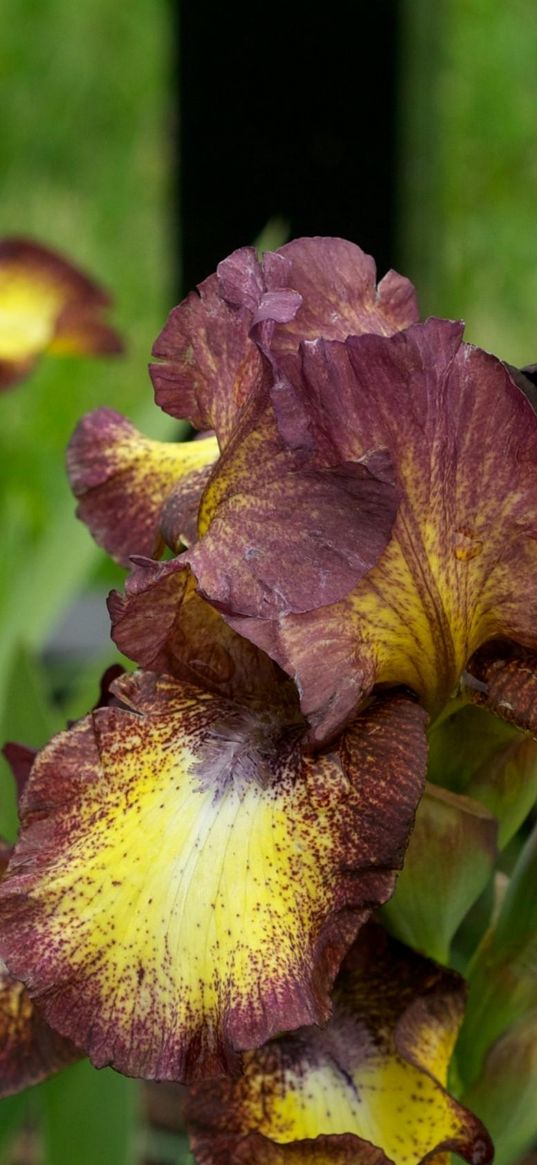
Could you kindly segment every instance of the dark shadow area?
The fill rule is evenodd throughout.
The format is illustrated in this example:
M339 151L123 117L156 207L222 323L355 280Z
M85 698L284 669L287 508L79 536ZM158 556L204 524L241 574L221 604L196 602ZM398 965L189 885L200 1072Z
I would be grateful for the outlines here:
M188 288L214 270L216 263L234 248L253 240L272 216L281 216L289 222L289 235L334 234L351 238L375 255L381 272L394 262L395 176L395 71L398 13L397 0L337 2L317 10L310 4L275 1L268 6L246 4L218 5L212 0L183 0L178 10L180 28L181 188L183 287Z

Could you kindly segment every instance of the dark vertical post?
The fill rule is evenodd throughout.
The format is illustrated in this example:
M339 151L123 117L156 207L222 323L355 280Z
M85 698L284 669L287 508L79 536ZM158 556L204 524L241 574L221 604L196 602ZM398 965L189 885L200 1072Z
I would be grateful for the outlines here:
M235 247L253 241L271 216L282 216L289 224L289 234L337 234L353 239L375 255L382 271L395 260L395 137L397 1L336 0L317 9L301 0L273 0L269 6L246 3L217 4L212 0L185 0L180 7L181 47L180 79L183 282L187 288L213 270L217 261Z

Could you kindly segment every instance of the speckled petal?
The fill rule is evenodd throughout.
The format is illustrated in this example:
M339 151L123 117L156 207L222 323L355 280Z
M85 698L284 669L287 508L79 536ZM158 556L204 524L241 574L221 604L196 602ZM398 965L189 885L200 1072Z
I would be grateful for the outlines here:
M109 296L92 280L56 253L29 240L15 238L0 240L0 388L4 388L28 375L40 354L46 350L56 354L113 354L123 350L119 335L103 321L102 314L110 302Z
M67 463L72 490L79 501L76 515L88 525L95 540L120 562L126 562L134 554L159 555L165 546L160 528L166 505L174 497L174 528L189 541L195 536L198 506L207 478L207 467L211 467L218 457L218 446L215 436L187 442L166 443L145 438L124 416L104 406L85 416L78 425L68 446Z
M537 645L537 592L533 582L537 568L537 416L499 360L462 342L461 325L432 319L391 337L364 335L340 343L320 341L304 345L303 368L293 387L295 406L285 433L290 442L300 441L300 415L307 420L308 441L328 464L358 460L368 449L386 447L397 470L402 499L390 543L378 563L339 604L250 625L238 609L232 624L273 656L296 679L303 695L303 707L320 739L335 729L373 682L411 686L434 714L448 700L471 656L484 642L502 635L534 649ZM253 512L257 494L248 499Z
M476 702L515 726L536 736L537 732L537 652L525 650L511 643L491 642L471 660L466 678L466 690Z
M393 1165L381 1150L351 1135L321 1135L313 1139L308 1138L298 1141L279 1144L258 1133L250 1133L241 1138L219 1134L214 1138L201 1135L195 1138L195 1165ZM223 1091L220 1084L219 1095Z
M4 1097L38 1083L82 1056L71 1041L65 1039L50 1028L32 1002L24 985L6 972L0 960L0 1097Z
M224 449L245 402L260 389L268 372L260 351L286 368L289 357L296 353L301 340L320 337L341 339L370 330L387 336L419 319L414 290L410 282L391 270L377 286L375 262L354 244L338 238L304 238L293 242L259 260L253 247L240 248L219 264L216 274L209 277L172 312L152 351L158 362L150 367L158 405L175 417L188 417L197 428L214 428Z
M82 1055L69 1041L64 1039L48 1026L31 1000L24 985L9 974L0 959L0 1098L21 1090L46 1078ZM0 840L0 877L3 876L12 848Z
M115 682L115 694L125 707L101 709L55 739L37 757L23 800L21 838L0 892L0 950L11 973L22 979L49 1022L68 1038L76 1038L98 1067L109 1063L128 1074L186 1080L239 1067L239 1050L259 1045L278 1031L328 1019L330 988L342 958L368 913L391 893L423 784L425 761L424 712L404 695L373 702L331 753L315 758L302 754L300 739L304 724L294 705L287 716L265 704L246 708L169 679L140 673Z
M433 1154L454 1151L474 1165L482 1165L492 1159L492 1146L483 1125L445 1091L448 1065L462 1016L464 993L462 980L387 938L379 928L366 927L349 955L336 984L333 1016L323 1031L315 1027L275 1040L247 1057L243 1077L195 1086L187 1107L197 1165L253 1165L258 1159L270 1165L284 1165L288 1161L368 1165L386 1160L399 1165L417 1165Z

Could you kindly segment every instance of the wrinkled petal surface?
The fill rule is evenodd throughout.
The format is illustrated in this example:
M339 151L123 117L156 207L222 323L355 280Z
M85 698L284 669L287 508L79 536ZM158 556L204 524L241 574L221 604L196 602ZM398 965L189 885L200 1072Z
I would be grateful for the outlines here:
M160 564L148 559L136 559L133 570L126 583L125 594L113 591L108 600L113 638L119 650L147 670L170 674L181 680L201 686L219 695L244 703L259 701L282 708L296 705L296 691L292 683L272 660L246 639L236 634L216 611L197 594L195 578L182 557Z
M217 275L212 275L171 312L164 328L154 344L153 355L159 362L149 366L157 404L165 411L178 418L188 418L197 429L215 429L221 448L225 447L241 408L264 376L263 361L258 348L250 337L251 317L249 312L229 306L220 295Z
M377 285L375 261L355 244L340 238L314 237L294 240L284 245L277 254L289 264L287 284L300 294L303 304L289 321L278 321L271 338L271 349L278 363L287 369L290 365L282 358L297 351L301 342L318 338L344 340L350 335L369 333L390 335L419 321L419 313L415 290L409 280L391 269Z
M200 582L200 589L224 611L263 617L310 610L311 604L323 606L344 596L378 559L389 541L399 502L390 459L382 450L368 451L361 460L319 466L312 457L285 449L279 436L271 409L260 405L252 410L223 456L219 470L208 485L201 504L199 530L204 536L186 556Z
M381 929L367 927L348 956L336 985L333 1017L322 1031L314 1027L272 1042L248 1056L243 1077L195 1086L188 1106L193 1146L198 1165L219 1165L295 1162L366 1164L386 1159L399 1165L417 1165L431 1154L451 1149L477 1165L492 1158L492 1147L483 1126L445 1091L447 1070L461 1018L464 994L462 980L387 939Z
M166 503L173 499L175 527L189 541L195 537L198 506L207 478L207 472L218 457L218 445L214 436L187 442L170 443L147 439L124 416L104 406L85 416L77 427L68 447L67 464L72 489L79 502L76 515L88 525L95 540L120 562L128 562L129 556L136 554L158 555L163 549L161 526Z
M56 253L36 243L23 239L5 239L0 242L0 388L4 388L26 376L32 369L38 356L45 351L61 354L111 354L122 351L120 337L101 319L103 310L110 302L109 296L91 279Z
M368 449L386 448L396 469L402 498L390 543L377 564L341 602L318 609L266 619L260 608L256 618L243 618L239 608L231 617L234 627L270 653L297 681L303 696L303 708L320 739L334 731L374 682L411 686L433 713L446 703L471 655L486 641L502 635L532 648L537 641L537 593L533 584L537 563L537 416L500 361L462 342L461 325L434 319L391 337L363 335L342 343L319 341L304 345L302 369L289 390L283 436L298 449L308 447L329 464L358 461ZM220 604L221 588L205 585L201 565L197 571L204 595ZM258 490L247 498L252 513L260 495Z
M469 665L466 689L476 702L516 727L537 736L537 652L525 650L513 644L493 642L475 656ZM474 687L472 680L478 681Z
M331 339L345 339L348 335L372 331L387 336L419 319L414 290L410 282L391 270L377 286L375 262L354 244L335 238L307 238L296 240L259 260L253 247L240 248L219 264L217 274L210 276L172 312L152 351L158 362L150 367L158 405L175 417L188 417L198 429L215 428L222 450L226 445L244 405L262 386L269 370L252 336L259 340L269 363L280 362L284 371L302 340L321 336Z
M140 674L117 681L114 692L126 707L101 709L58 737L38 755L23 801L21 838L0 892L0 949L11 973L21 977L51 1025L83 1046L97 1067L110 1063L127 1074L186 1080L239 1067L238 1051L261 1044L276 1032L327 1019L330 1009L329 990L341 960L369 911L390 896L422 788L425 764L424 712L404 695L373 702L342 739L337 751L312 759L301 752L302 721L295 707L286 723L271 707L242 708L211 694L155 676Z

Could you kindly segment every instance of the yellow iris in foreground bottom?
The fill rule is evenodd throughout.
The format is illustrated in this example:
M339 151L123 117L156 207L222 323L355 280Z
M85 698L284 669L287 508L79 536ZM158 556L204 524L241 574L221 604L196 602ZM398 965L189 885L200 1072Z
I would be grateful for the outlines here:
M448 1066L462 1018L464 991L462 980L389 939L378 926L366 926L348 956L336 984L333 1017L324 1029L314 1027L277 1039L248 1057L243 1077L195 1087L187 1105L197 1165L284 1165L291 1163L329 1165L416 1165L431 1155L453 1150L475 1165L491 1160L492 1146L480 1122L453 1099L445 1089Z

